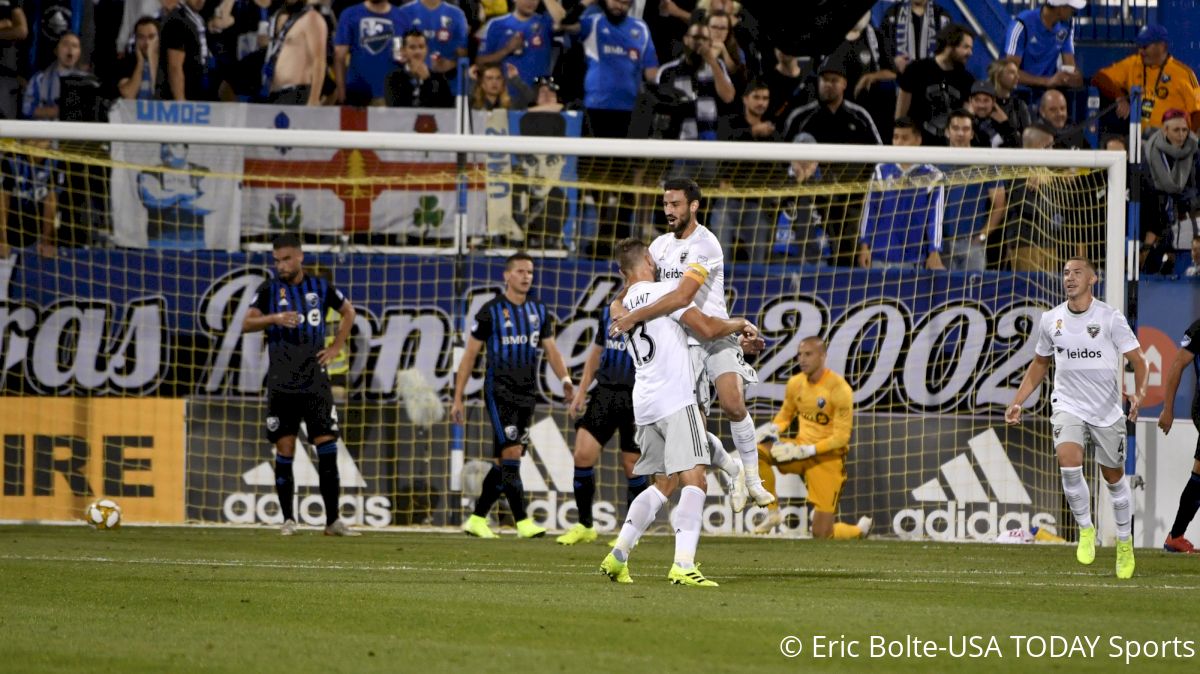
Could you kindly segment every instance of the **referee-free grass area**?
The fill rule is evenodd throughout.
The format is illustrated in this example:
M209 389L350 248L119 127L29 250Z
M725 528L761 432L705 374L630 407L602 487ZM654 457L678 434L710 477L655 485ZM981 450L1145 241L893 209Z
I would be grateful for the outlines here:
M81 526L1 526L0 531L0 671L23 672L573 672L940 671L1113 670L1123 667L1127 641L1159 653L1133 662L1156 670L1195 671L1200 650L1200 616L1192 607L1200 587L1200 557L1139 550L1136 578L1119 583L1113 576L1114 549L1102 548L1093 567L1077 565L1072 546L940 544L872 540L839 542L751 538L701 538L699 559L719 589L673 587L665 581L673 550L672 538L648 537L633 553L634 585L614 585L596 570L607 549L602 542L565 549L551 539L482 541L443 533L386 532L345 539L326 538L313 529L285 539L273 529L127 527L115 532L97 532ZM913 637L943 648L934 658L873 657L872 638L889 640L893 654L928 648ZM781 640L796 636L803 651L792 660L781 655ZM836 657L818 658L814 651L822 637ZM1073 648L1069 658L1050 659L1053 649ZM964 648L981 659L955 658Z

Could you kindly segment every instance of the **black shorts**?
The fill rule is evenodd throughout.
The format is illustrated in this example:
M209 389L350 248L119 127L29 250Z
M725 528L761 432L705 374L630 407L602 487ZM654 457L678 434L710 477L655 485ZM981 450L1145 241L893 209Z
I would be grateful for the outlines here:
M316 386L313 391L299 393L268 391L268 415L266 419L267 438L272 444L282 438L297 435L301 421L305 424L308 438L310 442L317 438L330 435L337 437L339 433L338 420L330 385Z
M576 429L585 429L594 436L603 448L616 432L620 432L620 450L624 452L641 453L635 441L635 428L631 389L598 386L591 392L585 413L576 423Z
M506 447L520 445L524 453L529 441L529 431L534 411L534 403L514 402L514 396L507 395L501 391L486 390L484 395L489 419L493 428L494 456L498 458Z
M1200 430L1200 412L1193 410L1192 419L1194 425L1199 432ZM1198 436L1196 448L1194 454L1194 458L1196 461L1200 461L1200 436ZM1196 393L1200 398L1200 390Z

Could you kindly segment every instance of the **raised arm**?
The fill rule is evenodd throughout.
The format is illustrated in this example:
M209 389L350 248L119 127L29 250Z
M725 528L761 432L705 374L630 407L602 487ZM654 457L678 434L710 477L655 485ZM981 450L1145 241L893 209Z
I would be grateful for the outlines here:
M670 314L691 304L702 283L700 279L688 273L683 276L676 288L649 305L643 306L623 315L619 315L615 310L612 314L612 320L610 328L610 334L616 336L626 333L636 324Z
M710 316L701 312L698 308L692 307L684 312L680 318L680 323L690 331L700 340L709 341L744 331L750 336L757 336L757 328L745 318L734 318L722 319Z

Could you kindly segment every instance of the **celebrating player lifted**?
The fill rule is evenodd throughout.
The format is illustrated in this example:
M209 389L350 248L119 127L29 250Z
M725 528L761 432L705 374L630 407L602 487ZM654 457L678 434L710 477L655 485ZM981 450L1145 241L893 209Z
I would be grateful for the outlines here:
M694 562L706 492L705 470L709 463L710 448L694 391L678 382L691 380L693 366L682 324L700 338L710 340L741 333L752 339L757 337L756 328L744 319L716 318L701 312L692 304L663 317L636 324L625 340L636 367L633 400L638 445L642 452L633 470L636 475L653 475L655 482L632 502L613 551L602 561L601 570L615 582L632 583L627 566L628 554L681 480L684 485L672 520L676 536L675 559L667 578L674 584L705 587L717 586L700 573ZM656 301L673 290L673 283L653 281L655 265L644 243L627 238L617 244L617 259L628 286L622 304L631 311Z
M613 334L628 333L634 326L688 307L694 302L706 314L723 319L729 317L724 294L724 265L722 249L716 236L696 220L701 194L697 183L690 179L671 179L664 184L663 207L672 232L657 237L648 250L657 267L660 281L675 285L673 290L656 301L613 319ZM759 471L755 427L746 409L743 390L745 385L758 382L757 373L745 361L737 336L727 334L719 339L702 341L690 336L688 341L696 383L697 401L702 408L707 408L709 382L714 383L721 408L730 420L732 440L744 467L744 490L740 482L733 495L732 505L735 512L743 509L749 495L758 506L766 506L775 501L775 497L763 487Z
M1042 314L1037 333L1036 354L1006 414L1008 424L1020 424L1023 402L1031 395L1045 377L1052 355L1055 361L1054 387L1051 395L1053 436L1065 495L1080 530L1076 559L1085 566L1094 562L1096 530L1091 515L1089 490L1082 468L1085 445L1091 442L1112 500L1117 533L1116 574L1121 580L1133 577L1135 565L1131 535L1131 493L1124 476L1125 452L1125 417L1122 413L1119 377L1122 373L1121 354L1135 367L1135 389L1125 395L1130 403L1129 420L1136 420L1147 382L1148 370L1138 342L1124 316L1115 308L1093 297L1093 287L1098 279L1093 264L1085 258L1073 257L1065 263L1063 280L1067 301Z

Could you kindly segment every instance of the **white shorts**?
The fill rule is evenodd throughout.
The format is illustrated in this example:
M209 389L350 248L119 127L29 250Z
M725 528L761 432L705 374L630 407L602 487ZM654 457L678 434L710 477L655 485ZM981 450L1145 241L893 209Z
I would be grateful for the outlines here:
M1055 410L1051 417L1055 447L1067 443L1075 443L1086 449L1090 446L1094 447L1096 460L1100 465L1111 468L1125 468L1126 417L1122 416L1117 422L1107 427L1095 426L1084 421L1069 412Z
M759 382L756 370L746 362L736 334L698 345L690 345L689 350L696 382L695 386L697 403L703 411L707 414L712 398L711 388L719 376L729 372L734 372L742 379L744 387Z
M636 438L641 454L634 467L634 475L650 475L659 474L670 475L688 470L698 465L710 465L709 445L706 432L697 405L689 405L660 420L637 428Z

